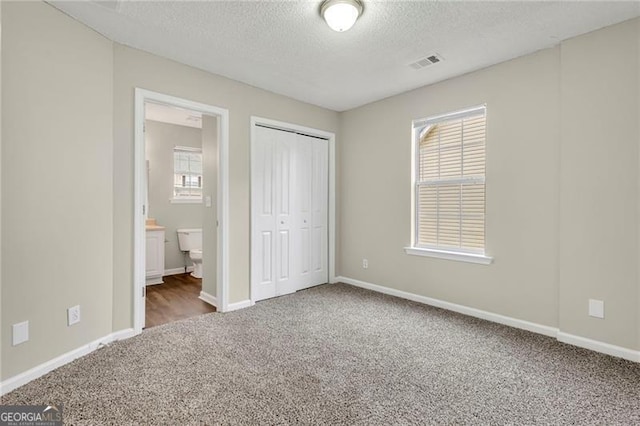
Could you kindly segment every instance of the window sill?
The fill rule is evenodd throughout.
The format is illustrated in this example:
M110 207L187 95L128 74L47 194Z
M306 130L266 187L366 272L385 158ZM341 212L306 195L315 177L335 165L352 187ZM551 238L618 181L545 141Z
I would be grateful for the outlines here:
M202 199L181 199L173 198L169 200L171 204L202 204Z
M492 263L493 259L494 258L479 254L466 253L442 250L411 247L405 247L406 254L413 255L437 258L442 259L487 265Z

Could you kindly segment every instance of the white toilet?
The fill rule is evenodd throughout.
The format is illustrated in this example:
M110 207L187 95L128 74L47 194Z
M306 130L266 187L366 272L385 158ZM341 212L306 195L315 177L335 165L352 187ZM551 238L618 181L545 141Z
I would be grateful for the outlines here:
M189 257L193 263L194 269L190 276L197 278L202 278L202 229L194 228L189 229L177 229L179 246L180 250L184 252L189 252Z

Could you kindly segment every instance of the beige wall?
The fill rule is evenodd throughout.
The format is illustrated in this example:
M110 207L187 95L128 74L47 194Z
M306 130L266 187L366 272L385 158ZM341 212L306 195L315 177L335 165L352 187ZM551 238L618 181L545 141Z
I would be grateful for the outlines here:
M638 140L638 20L614 26L562 43L560 47L545 50L454 79L399 95L341 114L340 174L340 275L562 329L566 332L628 348L639 349L638 214ZM410 200L411 120L483 103L487 103L487 251L496 261L487 266L405 255L402 249L410 243ZM587 316L588 298L604 299L607 319L598 320ZM361 269L361 258L369 259L369 270ZM595 64L593 52L602 52Z
M185 256L178 246L177 228L203 228L203 214L202 203L191 204L177 203L170 203L173 196L174 163L173 152L174 146L184 146L202 148L202 129L148 120L146 119L145 138L146 157L149 162L149 183L148 187L149 217L156 219L158 224L165 227L165 269L182 268L186 265L192 265L188 255Z
M20 3L2 2L2 19L2 180L2 379L7 378L110 333L112 329L113 240L112 121L113 44L95 32L43 3L30 2ZM26 320L30 323L30 341L11 347L11 325ZM67 328L66 309L77 304L81 305L81 322Z
M303 103L113 43L42 2L2 3L2 66L1 247L1 379L5 379L108 334L132 326L133 103L135 86L226 108L230 110L230 302L249 298L249 127L251 114L338 133L338 274L554 327L570 333L640 350L639 218L640 120L639 21L622 24L565 42L560 46L340 114ZM405 255L402 249L410 242L410 120L486 102L488 107L487 179L487 246L495 264L484 266ZM12 323L30 320L30 342L14 347L10 345ZM586 316L586 300L591 297L605 299L607 319L594 321ZM66 308L80 303L83 321L67 328ZM361 258L369 258L369 270L361 269ZM601 65L593 60L595 53L606 62Z
M3 377L1 367L3 364L4 344L5 340L2 336L5 330L1 312L0 314L0 381ZM1 70L2 68L2 49L1 45L2 35L2 6L0 3L0 101L2 94L1 88L2 76ZM2 236L1 232L2 226L1 227L2 219L2 198L0 195L0 257L1 257ZM0 308L2 307L2 263L0 258ZM1 187L2 163L1 159L2 143L2 132L0 131L0 189ZM2 102L0 102L0 129L3 127L1 125L2 121L2 110L1 106Z
M297 101L199 70L134 49L115 44L114 49L114 168L119 172L114 174L114 185L117 190L114 195L114 331L132 326L132 264L133 232L132 228L133 200L133 112L134 88L138 87L228 109L230 113L230 161L229 168L230 206L230 303L249 299L249 151L250 117L255 115L335 132L338 125L338 113Z
M230 109L230 263L230 301L235 302L249 298L249 127L251 114L331 131L337 131L338 114L113 43L46 4L33 2L3 3L2 53L3 57L2 87L10 89L3 91L2 164L2 379L9 377L108 334L132 326L133 103L136 86ZM10 347L11 324L30 320L30 342L16 347ZM82 322L72 327L66 327L66 308L81 304ZM6 184L20 176L20 187Z
M638 348L637 330L638 300L638 201L639 133L638 122L638 29L637 19L572 39L562 44L561 95L562 99L560 209L560 318L559 326L562 331L630 348ZM605 321L587 316L588 298L605 300ZM597 61L593 61L593 52L599 52Z
M400 95L344 113L341 130L342 143L338 150L341 161L340 202L341 231L339 239L341 253L339 273L343 276L551 326L557 324L557 255L559 144L559 48L547 50L467 75ZM486 233L488 253L496 258L494 264L488 266L406 255L402 249L410 245L411 185L411 120L487 103ZM369 268L365 270L361 266L363 257L369 260Z
M202 142L204 167L203 172L203 195L211 197L212 202L211 207L207 207L206 204L202 204L203 214L203 270L202 291L213 296L217 296L217 234L218 230L217 223L217 218L218 150L218 118L210 116L204 115L202 121Z

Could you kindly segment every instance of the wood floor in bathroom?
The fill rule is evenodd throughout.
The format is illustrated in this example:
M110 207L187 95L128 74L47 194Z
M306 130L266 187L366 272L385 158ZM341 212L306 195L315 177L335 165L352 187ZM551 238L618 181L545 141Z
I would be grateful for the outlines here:
M211 312L215 312L215 308L198 298L201 290L201 279L191 277L190 274L181 274L177 275L163 276L164 284L147 286L146 305L146 328L148 328L167 323Z

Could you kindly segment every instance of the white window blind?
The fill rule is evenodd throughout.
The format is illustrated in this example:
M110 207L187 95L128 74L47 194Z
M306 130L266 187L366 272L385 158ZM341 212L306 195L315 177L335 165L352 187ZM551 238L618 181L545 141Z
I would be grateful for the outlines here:
M193 199L197 200L202 198L202 152L200 148L180 147L174 147L174 199Z
M485 246L485 157L486 107L476 108L420 121L416 129L416 149L415 206L416 210L415 239L415 247L484 254Z

